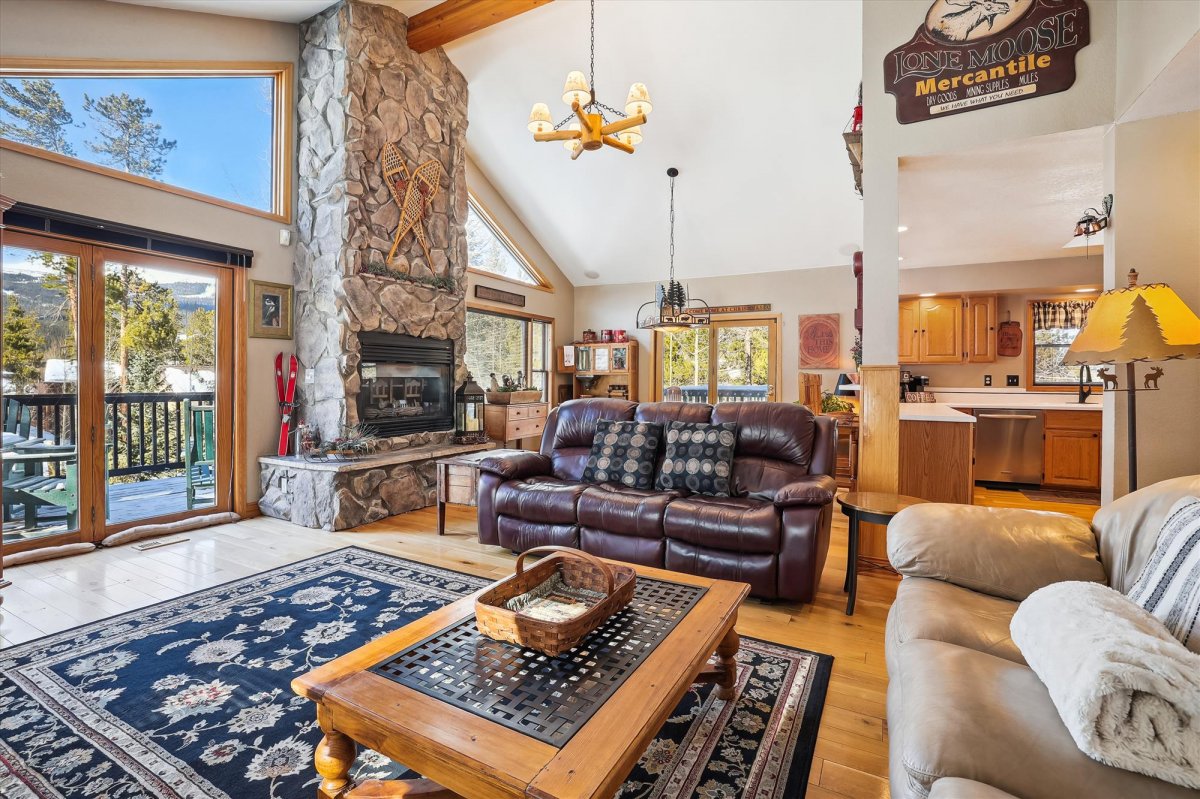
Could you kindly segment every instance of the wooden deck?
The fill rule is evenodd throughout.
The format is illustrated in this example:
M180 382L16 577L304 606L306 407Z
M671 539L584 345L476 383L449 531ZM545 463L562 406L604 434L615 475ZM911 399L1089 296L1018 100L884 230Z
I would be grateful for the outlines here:
M186 495L186 481L182 475L138 482L112 484L109 488L109 504L108 523L115 524L180 512L187 510ZM61 508L45 506L39 508L38 518L39 526L33 530L24 530L23 509L20 505L14 507L13 521L5 522L3 526L3 542L10 543L66 531L66 511ZM200 494L200 500L212 501L212 489Z

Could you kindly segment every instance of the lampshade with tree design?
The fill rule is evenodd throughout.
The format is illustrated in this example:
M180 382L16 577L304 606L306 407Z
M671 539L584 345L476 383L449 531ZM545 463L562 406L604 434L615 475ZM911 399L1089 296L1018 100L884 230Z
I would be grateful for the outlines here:
M1062 363L1068 365L1116 364L1194 358L1200 358L1200 319L1166 283L1137 285L1137 272L1130 269L1130 284L1126 287L1108 290L1099 295L1089 312L1086 324L1073 341Z

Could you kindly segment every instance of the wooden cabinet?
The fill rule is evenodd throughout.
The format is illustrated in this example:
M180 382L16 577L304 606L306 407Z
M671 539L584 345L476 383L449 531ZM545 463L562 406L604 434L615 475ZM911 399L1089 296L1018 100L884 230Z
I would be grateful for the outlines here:
M962 343L963 335L962 315L963 303L960 297L947 297L945 298L922 298L919 307L919 317L920 335L918 353L919 363L958 363L962 361L964 351Z
M506 404L486 404L484 410L484 429L489 439L502 442L517 441L527 438L540 437L544 429L549 407L548 403Z
M898 363L918 363L918 343L920 335L919 307L920 299L901 300L899 307L898 356Z
M1101 456L1101 414L1096 411L1045 411L1043 484L1047 486L1091 490L1098 490L1100 486Z
M944 364L970 362L975 363L993 362L996 357L996 333L997 295L955 296L929 297L902 299L899 304L898 321L898 362L904 364Z
M559 371L572 374L572 398L589 397L620 397L634 401L638 400L638 343L634 341L608 343L577 343L557 348Z
M985 296L970 296L966 298L964 328L967 361L971 363L985 363L994 362L996 358L996 350L997 298L995 294Z

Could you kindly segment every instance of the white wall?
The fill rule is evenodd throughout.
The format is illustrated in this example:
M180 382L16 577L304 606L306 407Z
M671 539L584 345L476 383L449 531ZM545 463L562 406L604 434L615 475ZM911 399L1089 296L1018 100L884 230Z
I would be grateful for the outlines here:
M684 280L691 295L705 300L712 305L771 303L771 314L780 313L782 391L776 395L781 402L799 399L798 388L799 354L797 328L799 314L840 313L842 364L839 369L827 370L804 369L822 374L825 390L833 390L839 372L853 370L850 351L855 333L856 284L851 267L841 266ZM576 287L575 336L588 328L595 330L625 328L639 343L639 399L649 401L653 355L652 332L636 330L636 313L640 305L654 298L655 283Z
M298 34L296 25L167 10L93 0L3 0L0 29L0 51L7 57L47 57L148 60L254 60L296 63L298 56ZM0 191L18 201L252 250L254 254L251 278L280 283L292 283L293 248L278 245L278 233L283 223L9 151L1 151L0 156ZM279 427L272 362L277 351L292 349L289 341L252 339L248 340L247 439L250 456L273 451ZM247 491L251 501L259 495L257 467L247 473Z
M1132 2L1126 1L1118 7L1117 51L1114 118L1120 118L1140 95L1155 79L1186 43L1200 31L1200 3L1193 0L1139 0Z
M1200 111L1170 116L1116 125L1109 136L1112 159L1109 187L1116 197L1112 226L1106 232L1105 287L1124 286L1129 268L1138 269L1140 283L1166 282L1195 313L1200 313ZM1139 487L1173 476L1200 473L1200 360L1162 362L1165 374L1160 382L1162 391L1138 393L1138 431ZM1105 499L1126 493L1126 396L1109 391L1105 396L1105 451L1103 484ZM1152 365L1141 364L1136 369L1138 383ZM1124 382L1124 366L1116 370Z

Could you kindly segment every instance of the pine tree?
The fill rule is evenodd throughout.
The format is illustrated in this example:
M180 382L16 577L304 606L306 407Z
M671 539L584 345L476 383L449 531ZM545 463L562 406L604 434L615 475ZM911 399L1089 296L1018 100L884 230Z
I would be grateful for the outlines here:
M180 313L177 301L169 289L146 280L135 267L122 265L110 268L105 278L106 359L119 363L120 374L114 388L124 393L131 389L131 358L138 372L133 382L140 386L161 384L161 371L178 349L180 326ZM151 380L150 372L158 372Z
M3 359L2 368L7 373L12 390L23 393L29 390L39 379L44 361L45 343L38 320L26 311L15 295L10 293L7 297L2 328Z
M74 149L66 139L65 131L73 122L72 114L67 111L61 97L49 79L20 79L20 88L8 79L0 80L0 112L4 113L0 121L0 137L66 155L74 155Z
M153 111L144 99L132 97L126 93L108 95L97 99L84 94L84 109L93 117L95 133L101 138L87 142L90 149L101 156L107 164L117 167L129 173L154 178L161 176L166 164L166 156L176 147L177 141L161 138L161 125L151 121Z
M204 309L196 309L188 319L184 329L181 351L183 363L188 367L189 377L198 369L214 367L216 342L215 331L215 312Z
M46 269L47 273L42 280L42 287L48 291L63 296L64 305L60 307L60 320L65 323L65 335L61 324L51 324L51 338L55 345L51 348L58 353L58 357L74 360L76 352L76 322L78 318L79 308L77 275L78 271L78 261L77 257L48 252L40 251L32 253L29 257L30 262Z

